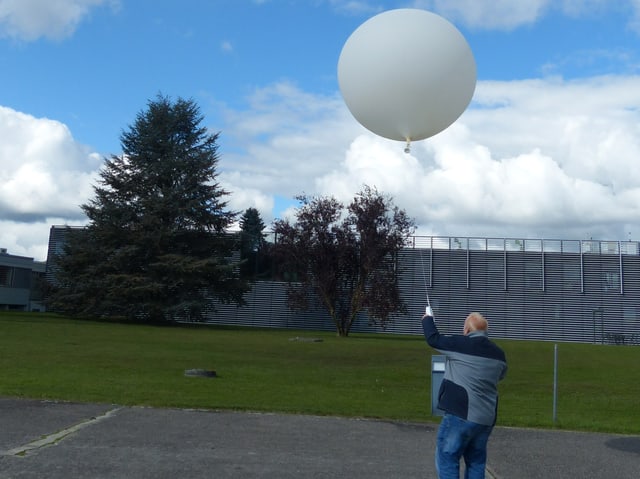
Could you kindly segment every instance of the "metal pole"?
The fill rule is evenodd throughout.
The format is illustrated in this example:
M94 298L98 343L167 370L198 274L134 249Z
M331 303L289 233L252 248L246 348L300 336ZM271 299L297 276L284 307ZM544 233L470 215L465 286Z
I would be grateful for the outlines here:
M558 364L558 347L557 342L554 346L554 364L553 387L553 424L556 425L557 415L557 386Z

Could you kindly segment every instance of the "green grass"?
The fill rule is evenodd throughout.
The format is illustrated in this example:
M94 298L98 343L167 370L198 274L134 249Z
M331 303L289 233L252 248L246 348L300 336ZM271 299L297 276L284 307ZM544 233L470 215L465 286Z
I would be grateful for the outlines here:
M365 417L417 421L438 421L430 416L430 356L437 353L426 345L422 337L372 334L354 334L348 338L338 338L334 333L286 330L268 330L213 327L159 327L73 320L46 314L0 313L0 395L5 396L168 407L225 409ZM553 343L520 341L498 341L507 353L510 368L507 379L500 384L501 398L498 425L631 433L640 433L640 422L635 420L640 389L640 348L559 343L559 388L556 425L552 422L553 390ZM219 376L215 379L184 377L184 370L193 368L214 369ZM294 337L321 338L322 342L291 341Z

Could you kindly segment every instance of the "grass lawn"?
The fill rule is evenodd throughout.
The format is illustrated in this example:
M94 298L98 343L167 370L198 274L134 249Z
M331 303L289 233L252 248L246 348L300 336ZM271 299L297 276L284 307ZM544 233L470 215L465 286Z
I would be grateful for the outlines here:
M73 320L42 313L31 314L1 312L0 317L0 395L5 396L168 407L225 409L365 417L415 421L438 421L430 416L430 369L432 350L421 337L377 334L354 334L348 338L339 338L332 332L227 328L209 326L191 327L160 327ZM509 363L509 374L500 387L501 395L498 425L631 433L640 433L637 409L640 390L640 347L559 343L557 423L553 425L553 342L497 341L505 349ZM185 369L214 369L218 378L186 377ZM292 338L322 339L316 342L296 340Z

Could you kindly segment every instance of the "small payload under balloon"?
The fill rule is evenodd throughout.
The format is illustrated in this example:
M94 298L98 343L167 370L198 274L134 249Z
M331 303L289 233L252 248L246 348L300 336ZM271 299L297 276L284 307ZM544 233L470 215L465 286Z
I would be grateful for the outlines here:
M379 136L408 143L406 152L411 142L428 138L444 130L459 118L471 101L476 86L476 65L471 49L462 34L447 20L433 13L418 9L398 9L387 11L372 17L357 28L345 42L338 63L338 80L340 89L348 109L363 126Z

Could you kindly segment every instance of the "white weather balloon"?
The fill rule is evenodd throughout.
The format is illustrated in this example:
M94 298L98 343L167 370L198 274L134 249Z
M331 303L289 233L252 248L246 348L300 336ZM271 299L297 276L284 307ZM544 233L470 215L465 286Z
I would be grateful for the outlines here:
M385 138L409 142L425 139L439 133L453 123L466 109L474 93L476 81L476 65L471 49L462 34L447 20L433 13L418 9L397 9L387 11L372 17L357 28L345 42L338 61L338 81L345 103L353 115L364 127Z

